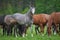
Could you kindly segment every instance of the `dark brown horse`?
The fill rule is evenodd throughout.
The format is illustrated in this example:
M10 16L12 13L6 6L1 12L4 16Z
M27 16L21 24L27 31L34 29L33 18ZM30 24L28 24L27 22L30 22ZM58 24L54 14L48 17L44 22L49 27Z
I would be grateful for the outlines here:
M51 34L52 23L54 25L56 26L54 26L57 33L58 33L58 24L60 24L60 12L53 12L50 17L48 21L48 28L47 29L49 37Z
M4 19L4 23L6 24L6 28L5 26L7 33L7 35L11 35L10 34L12 35L12 30L13 26L17 23L16 20L11 16L13 15L6 15Z
M47 14L36 14L34 15L33 16L33 22L34 24L39 26L41 30L41 33L44 33L44 28L48 21L49 17L49 15ZM43 36L43 35L42 34L42 36Z
M5 15L0 15L0 25L2 25L2 27L1 27L3 30L3 36L5 33L5 26L4 19L6 15L4 14Z

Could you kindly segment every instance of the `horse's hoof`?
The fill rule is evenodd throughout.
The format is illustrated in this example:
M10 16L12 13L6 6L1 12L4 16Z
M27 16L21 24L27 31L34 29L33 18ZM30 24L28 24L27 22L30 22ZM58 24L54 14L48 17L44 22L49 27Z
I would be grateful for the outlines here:
M33 37L33 34L30 35Z
M16 36L17 38L17 35Z
M51 38L51 36L48 36L48 38Z
M44 36L44 34L41 35Z
M23 37L25 37L24 33L22 36Z
M54 32L54 35L56 35L56 32Z
M23 35L23 37L24 37L24 36Z
M27 34L26 35L27 37Z

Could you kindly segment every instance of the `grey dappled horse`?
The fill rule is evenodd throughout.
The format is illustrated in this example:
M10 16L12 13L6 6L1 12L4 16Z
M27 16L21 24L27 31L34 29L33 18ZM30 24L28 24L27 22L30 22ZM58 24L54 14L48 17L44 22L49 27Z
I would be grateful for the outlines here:
M32 33L32 29L33 19L32 17L35 12L35 7L30 7L30 8L27 13L24 14L18 13L13 14L14 19L21 25L25 24L26 26L30 26L31 30L31 34ZM15 30L15 35L17 38L16 32ZM22 36L24 37L25 33L24 35L24 32ZM33 34L32 35L33 37Z

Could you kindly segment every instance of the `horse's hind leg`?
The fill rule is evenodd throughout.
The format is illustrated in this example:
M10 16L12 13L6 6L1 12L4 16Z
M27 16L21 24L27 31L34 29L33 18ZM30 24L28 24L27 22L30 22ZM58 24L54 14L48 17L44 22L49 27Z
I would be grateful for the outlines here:
M35 31L37 35L37 31L38 27L35 27Z
M56 32L56 28L54 24L52 26L52 30L55 36Z
M55 27L54 27L56 31L55 33L54 31L54 35L56 35L57 32L58 34L58 24L55 24Z
M33 29L32 25L30 25L31 35L33 38Z
M42 36L44 36L44 27L41 23L40 26Z
M12 27L11 30L10 34L12 35Z
M9 34L12 35L12 27L10 26L11 27L9 31L10 31Z
M24 25L26 24L22 25L22 35L24 38L26 31L26 25Z
M60 23L59 25L59 33L60 31Z
M11 32L10 28L10 25L7 25L7 36L10 35L10 30Z
M39 29L39 25L37 28L37 32L40 33Z
M24 32L27 37L27 30L28 28L25 24Z
M6 28L4 24L3 27L3 36L6 32Z
M39 33L40 33L38 28L39 28L36 24L35 29L36 34Z
M11 24L10 28L11 26L10 31L10 35L12 35L12 31L13 27Z
M14 30L14 36L17 37L17 25L15 25Z

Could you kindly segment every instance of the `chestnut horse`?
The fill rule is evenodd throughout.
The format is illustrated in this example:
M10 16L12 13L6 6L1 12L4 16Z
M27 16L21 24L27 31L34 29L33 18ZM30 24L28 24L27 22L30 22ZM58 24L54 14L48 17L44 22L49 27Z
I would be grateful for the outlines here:
M54 26L57 33L58 31L58 25L56 24L60 24L60 12L53 12L50 17L48 21L48 28L47 29L49 37L51 34L51 32L52 24L56 25Z
M47 24L50 15L47 14L35 14L35 15L33 15L33 22L35 25L38 25L40 28L41 29L41 33L44 33L44 27ZM44 36L44 34L42 36ZM38 29L35 29L38 30ZM37 28L37 27L36 28Z

